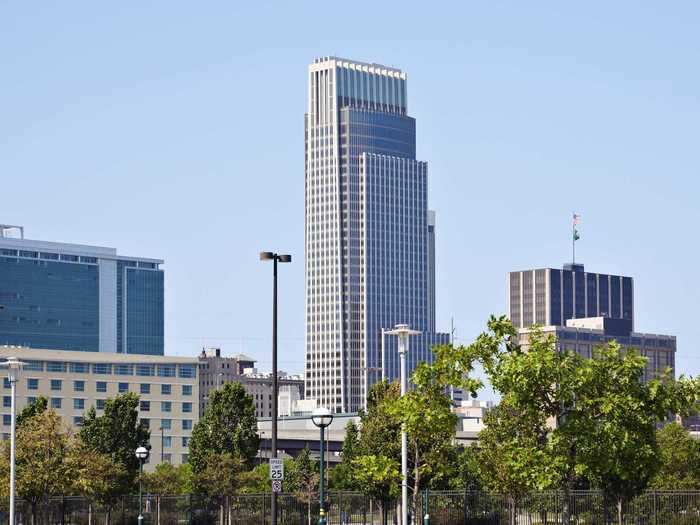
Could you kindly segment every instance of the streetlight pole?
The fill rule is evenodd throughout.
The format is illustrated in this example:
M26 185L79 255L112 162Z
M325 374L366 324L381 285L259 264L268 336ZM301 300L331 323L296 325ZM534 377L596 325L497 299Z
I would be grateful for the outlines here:
M327 523L325 512L325 481L324 477L325 463L324 453L325 439L325 429L332 423L334 415L326 408L316 408L312 414L312 421L320 430L320 439L319 443L320 455L320 461L319 500L320 508L318 525L324 525Z
M139 460L139 513L137 521L139 525L143 525L143 519L144 521L143 512L142 484L143 465L146 459L148 458L149 452L147 448L142 446L139 446L134 453Z
M398 336L398 350L400 358L400 379L401 397L405 396L407 389L406 356L408 349L408 336L418 335L422 332L412 330L405 324L397 324L395 329L385 332L386 334ZM401 440L401 459L402 481L402 503L401 505L402 519L401 525L408 525L408 470L407 435L405 425L402 425Z
M278 381L277 358L277 285L278 275L277 266L278 262L285 263L291 263L291 255L285 254L279 254L271 252L260 252L260 261L273 260L273 298L272 327L272 384L273 388L272 411L272 415L271 458L277 458L277 430L278 408ZM271 501L271 513L272 525L277 525L277 493L273 491Z
M15 503L16 481L16 386L22 367L25 364L14 357L10 357L0 366L7 367L8 371L8 377L11 387L11 439L10 462L10 488L9 525L15 525Z
M164 428L162 425L158 428L161 432L161 458L160 462L163 463L164 461Z

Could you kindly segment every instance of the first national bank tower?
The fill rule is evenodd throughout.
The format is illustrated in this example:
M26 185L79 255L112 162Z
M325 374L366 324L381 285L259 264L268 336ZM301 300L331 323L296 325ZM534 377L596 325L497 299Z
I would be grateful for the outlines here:
M431 361L430 345L448 342L448 334L435 334L434 213L428 210L427 163L416 160L415 120L407 115L406 75L398 69L334 57L323 57L309 66L308 110L305 121L305 156L306 396L335 412L353 412L364 406L368 387L381 378L382 365L388 380L399 376L399 361L395 337L385 337L385 363L381 362L381 330L403 322L423 334L411 339L408 366L409 374L419 361Z

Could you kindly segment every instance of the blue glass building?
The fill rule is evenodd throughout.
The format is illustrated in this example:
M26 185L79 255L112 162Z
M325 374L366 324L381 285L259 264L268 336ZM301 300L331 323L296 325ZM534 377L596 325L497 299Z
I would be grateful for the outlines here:
M162 260L118 256L115 249L4 237L0 227L0 345L13 345L45 349L92 351L134 354L163 355L164 351L164 294Z
M305 120L306 156L306 219L305 240L306 276L306 396L337 412L355 411L364 405L368 388L381 377L382 368L388 380L399 376L398 357L395 338L387 336L383 363L381 356L382 331L402 322L423 333L411 339L408 357L409 373L418 362L432 360L431 345L448 342L448 335L435 333L434 264L435 229L434 214L428 210L427 163L416 160L416 123L407 113L405 73L393 68L332 57L317 60L309 66L309 105Z

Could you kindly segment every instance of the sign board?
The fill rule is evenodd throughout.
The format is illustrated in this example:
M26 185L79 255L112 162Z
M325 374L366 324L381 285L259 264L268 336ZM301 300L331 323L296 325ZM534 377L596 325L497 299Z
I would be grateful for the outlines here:
M282 482L279 480L273 480L272 483L272 492L277 493L283 492L282 491Z
M284 467L283 460L279 458L271 458L269 466L270 478L272 481L278 480L280 481L284 479Z

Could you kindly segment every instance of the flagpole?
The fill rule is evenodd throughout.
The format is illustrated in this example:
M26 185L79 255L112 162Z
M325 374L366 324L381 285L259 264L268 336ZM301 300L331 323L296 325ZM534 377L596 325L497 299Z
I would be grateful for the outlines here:
M572 225L572 265L575 265L575 236L576 238L575 231L576 224L575 217L575 212L571 215L573 216Z

